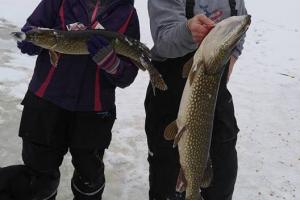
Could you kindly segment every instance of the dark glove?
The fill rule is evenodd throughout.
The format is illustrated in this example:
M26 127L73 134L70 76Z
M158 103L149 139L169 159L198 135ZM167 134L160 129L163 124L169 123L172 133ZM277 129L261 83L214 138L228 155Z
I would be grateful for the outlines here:
M37 55L40 53L41 49L41 48L37 46L30 42L26 41L20 41L22 42L17 42L17 46L21 51L22 53L30 55L30 56ZM21 31L25 33L31 30L36 27L30 26L26 26L22 28Z
M117 56L114 50L107 40L104 38L100 36L92 36L87 42L87 44L88 50L91 55L94 62L100 67L107 72L111 74L116 74L118 70L120 62L120 60Z

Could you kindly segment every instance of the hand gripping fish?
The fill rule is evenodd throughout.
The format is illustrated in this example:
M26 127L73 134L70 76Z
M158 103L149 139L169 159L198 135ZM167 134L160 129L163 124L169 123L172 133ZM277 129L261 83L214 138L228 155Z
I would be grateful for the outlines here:
M89 54L86 43L92 35L99 35L103 37L108 40L114 49L116 53L123 56L128 58L138 67L144 71L147 70L150 76L150 80L154 89L157 88L161 90L166 90L167 86L162 78L161 74L157 70L150 62L151 55L150 51L147 46L143 44L139 41L128 37L124 35L119 33L106 30L99 29L95 30L88 30L64 31L51 29L41 28L35 28L25 33L21 32L14 32L10 34L19 41L25 40L45 49L48 49L50 55L51 63L55 65L57 62L57 53L77 55L85 55Z
M202 42L200 46L193 56L193 62L187 62L183 70L183 75L188 77L183 93L178 114L177 119L167 126L165 130L164 135L167 140L174 140L174 145L178 145L179 154L180 156L181 172L179 175L179 180L183 180L186 184L186 200L195 200L204 199L199 195L200 187L208 187L212 178L212 165L210 161L209 155L212 133L215 108L218 91L221 78L224 68L230 57L233 49L243 36L247 30L250 24L250 15L234 16L226 19L218 23L209 33Z

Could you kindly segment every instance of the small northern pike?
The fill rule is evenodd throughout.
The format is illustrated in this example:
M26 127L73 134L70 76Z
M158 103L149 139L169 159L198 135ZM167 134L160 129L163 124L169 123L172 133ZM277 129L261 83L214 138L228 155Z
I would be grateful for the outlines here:
M150 78L153 88L157 88L161 90L166 90L167 87L161 75L154 66L150 63L151 55L150 51L147 46L143 44L139 41L128 37L122 34L115 32L100 29L94 30L89 30L67 31L58 30L43 28L35 28L25 33L21 32L15 32L11 33L13 37L19 41L25 40L45 49L49 49L50 58L52 64L56 65L58 58L57 53L76 55L85 55L89 54L86 43L90 38L91 36L98 35L103 37L109 41L116 53L120 55L128 58L138 67L144 71L146 70L149 72Z
M167 140L174 140L174 145L178 145L181 168L179 176L179 182L183 182L186 188L186 200L196 200L203 199L199 192L201 187L208 187L212 178L212 165L209 157L209 153L211 141L214 115L217 96L220 82L225 66L229 59L233 49L243 36L247 30L251 22L250 14L242 16L234 16L226 19L218 23L209 33L202 42L200 46L192 58L192 62L188 62L183 69L183 75L188 77L183 93L178 114L177 119L167 126L165 130L164 135Z

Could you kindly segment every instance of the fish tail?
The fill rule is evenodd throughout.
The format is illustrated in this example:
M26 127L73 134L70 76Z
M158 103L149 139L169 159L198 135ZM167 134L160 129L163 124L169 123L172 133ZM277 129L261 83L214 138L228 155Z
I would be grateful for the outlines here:
M199 177L193 176L186 176L187 183L186 192L186 199L184 200L203 200L203 198L201 196L200 189L201 185L199 179Z
M150 74L150 80L153 88L154 94L155 92L155 88L157 88L164 91L168 89L168 88L163 78L162 77L162 76L154 67Z
M199 191L200 188L192 188L188 186L187 185L186 192L186 199L184 200L204 200Z
M164 91L168 89L168 88L164 80L159 72L153 65L148 57L144 56L140 58L141 64L144 68L148 70L150 76L150 80L152 85L154 94L155 94L155 88L157 88Z

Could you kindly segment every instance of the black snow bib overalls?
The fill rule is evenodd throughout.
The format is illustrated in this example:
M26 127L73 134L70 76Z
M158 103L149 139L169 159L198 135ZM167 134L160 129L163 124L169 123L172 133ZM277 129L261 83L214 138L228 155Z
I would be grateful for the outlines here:
M163 136L164 130L166 126L177 118L180 102L186 79L182 79L182 66L192 57L194 52L192 52L182 57L169 59L162 61L151 61L162 75L168 87L167 91L156 90L155 97L150 83L148 87L145 102L145 109L146 113L145 128L149 151L148 159L149 163L149 187L150 185L149 196L149 200L184 199L184 194L175 193L175 187L179 170L180 168L178 150L172 147L174 141L166 141ZM235 147L238 129L234 113L234 109L231 95L227 88L228 62L222 78L217 99L212 140L211 149L211 156L214 168L214 179L210 187L202 190L202 196L207 200L231 200L237 173L237 156ZM186 7L186 18L193 18L194 0L187 0ZM235 0L229 0L231 11L231 15L237 15L237 11L235 8Z

